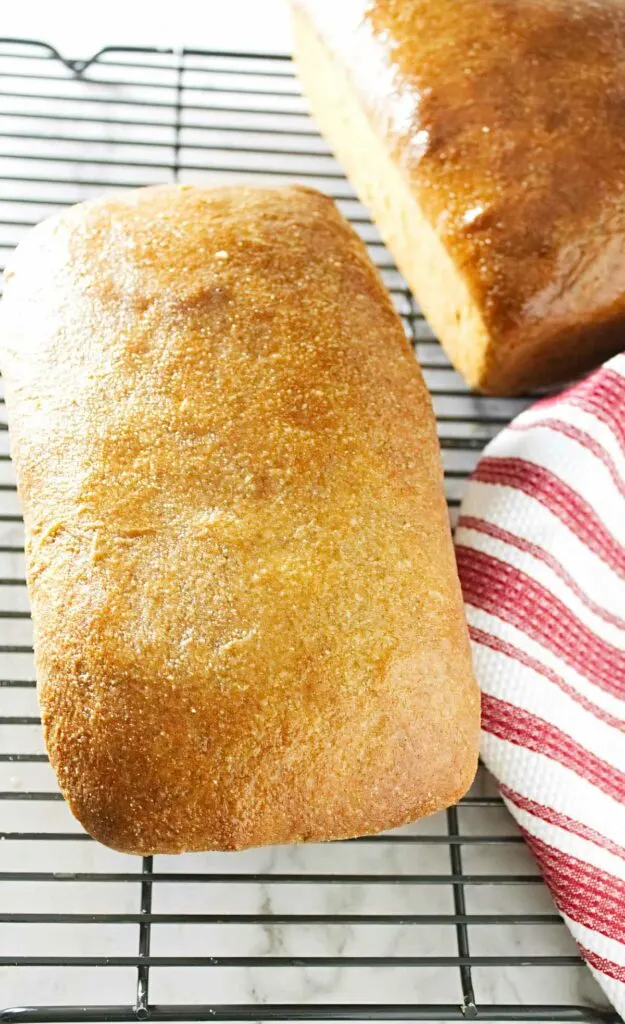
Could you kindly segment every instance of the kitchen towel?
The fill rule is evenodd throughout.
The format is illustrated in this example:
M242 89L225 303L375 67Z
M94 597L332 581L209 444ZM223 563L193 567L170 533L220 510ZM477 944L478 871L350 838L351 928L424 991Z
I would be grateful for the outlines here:
M625 358L623 354L556 398L544 399L520 415L488 445L469 483L456 534L456 549L472 642L476 675L482 691L482 759L498 781L504 799L536 858L558 908L578 944L582 954L616 1010L625 1018Z

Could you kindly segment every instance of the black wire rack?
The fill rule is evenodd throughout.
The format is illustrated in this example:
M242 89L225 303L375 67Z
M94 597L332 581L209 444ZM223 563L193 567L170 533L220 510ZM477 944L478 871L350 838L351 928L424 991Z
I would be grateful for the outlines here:
M487 775L481 772L471 793L456 808L390 834L352 842L231 854L132 858L104 849L84 835L61 799L43 749L36 706L31 631L24 579L22 524L8 450L7 423L0 423L0 1020L14 1022L143 1021L447 1020L618 1021L605 1004L557 914L532 860ZM68 60L43 42L0 39L0 263L28 228L56 209L106 191L165 181L276 183L297 180L328 191L363 237L393 297L433 395L444 461L447 496L453 521L466 477L486 441L526 403L470 395L436 342L362 206L309 118L288 56L108 47L87 60Z

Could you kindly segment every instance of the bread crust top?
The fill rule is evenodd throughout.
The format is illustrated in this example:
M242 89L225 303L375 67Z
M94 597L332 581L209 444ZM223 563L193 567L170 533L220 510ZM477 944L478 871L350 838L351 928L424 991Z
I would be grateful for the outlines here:
M441 467L430 400L396 314L363 245L327 197L313 191L162 186L82 204L37 227L20 246L7 273L0 351L27 542L28 583L33 612L38 689L48 751L71 809L91 834L110 846L133 853L220 849L371 833L451 803L466 790L475 772L478 737L478 700L442 488Z

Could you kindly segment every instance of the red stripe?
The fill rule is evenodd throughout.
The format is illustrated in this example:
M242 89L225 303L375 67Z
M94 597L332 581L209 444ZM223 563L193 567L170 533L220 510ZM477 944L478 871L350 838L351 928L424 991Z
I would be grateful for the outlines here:
M600 789L610 797L619 802L625 801L625 775L615 767L578 743L551 723L517 706L486 693L482 693L482 730L513 744L554 759L583 779Z
M573 687L567 683L552 669L515 646L494 635L471 625L469 629L470 637L473 642L489 648L522 664L555 685L594 717L620 732L625 733L625 721L612 715L591 701Z
M500 784L500 789L503 796L517 807L546 822L556 826L567 832L578 836L609 852L625 861L625 847L619 845L607 837L581 822L566 815L546 805L538 803L530 798L524 796L504 784Z
M563 435L574 441L595 456L606 468L610 474L613 482L623 497L625 497L625 482L612 458L602 445L588 433L573 425L554 417L545 417L544 419L528 422L514 421L509 425L509 429L517 431L530 431L538 427L546 428Z
M625 965L618 964L595 953L579 943L578 944L581 954L590 966L609 977L622 983L625 983Z
M625 579L625 550L606 529L590 505L575 491L549 470L525 459L513 458L483 457L473 475L473 479L485 483L504 486L519 489L543 505L575 533L579 540L592 550L621 577Z
M521 827L521 831L538 862L546 882L560 911L572 920L614 940L623 942L625 938L625 881L617 876L601 870L548 844Z
M516 535L493 523L482 518L467 516L461 516L458 522L458 529L463 527L490 536L533 556L549 567L590 610L605 621L620 629L625 629L625 620L596 604L576 582L563 567L557 559L538 545Z
M568 607L534 579L507 563L483 552L457 544L456 557L465 602L489 613L521 630L534 640L555 654L582 676L608 693L621 699L625 696L625 656L622 649L609 644L590 630L573 615Z
M625 401L625 379L619 374L609 369L605 369L597 374L595 381L589 380L588 385L571 395L572 403L593 415L613 431L621 447L625 452L625 426L622 412Z
M592 415L611 429L621 449L625 452L625 424L623 420L622 410L625 403L625 378L610 368L603 367L590 376L561 394L542 399L535 408L549 408L563 403L575 406Z

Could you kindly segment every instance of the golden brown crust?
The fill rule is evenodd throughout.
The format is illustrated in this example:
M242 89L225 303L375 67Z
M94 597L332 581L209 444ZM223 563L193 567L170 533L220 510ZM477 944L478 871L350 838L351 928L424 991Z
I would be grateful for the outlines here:
M577 373L622 348L625 307L625 7L619 0L355 0L343 5L323 0L293 0L296 11L296 51L314 112L359 191L370 204L382 232L454 360L473 385L492 392L510 392ZM444 293L434 296L425 263L411 260L409 230L415 224L411 203L416 203L455 267L471 308L458 308L458 318L473 317L469 330L438 308L454 300ZM352 99L363 109L380 146L400 173L408 193L398 205L391 194L404 186L389 182L387 194L371 183L377 153L365 160L345 121L338 130L333 100L322 80L335 66L347 74L347 87L336 94L337 105Z
M440 464L430 401L397 317L362 244L327 198L310 190L201 189L165 185L82 205L38 226L18 249L8 273L0 352L25 524L40 703L49 754L72 810L93 836L118 849L138 853L238 847L370 833L411 820L457 800L472 781L477 758L478 702L443 496Z

